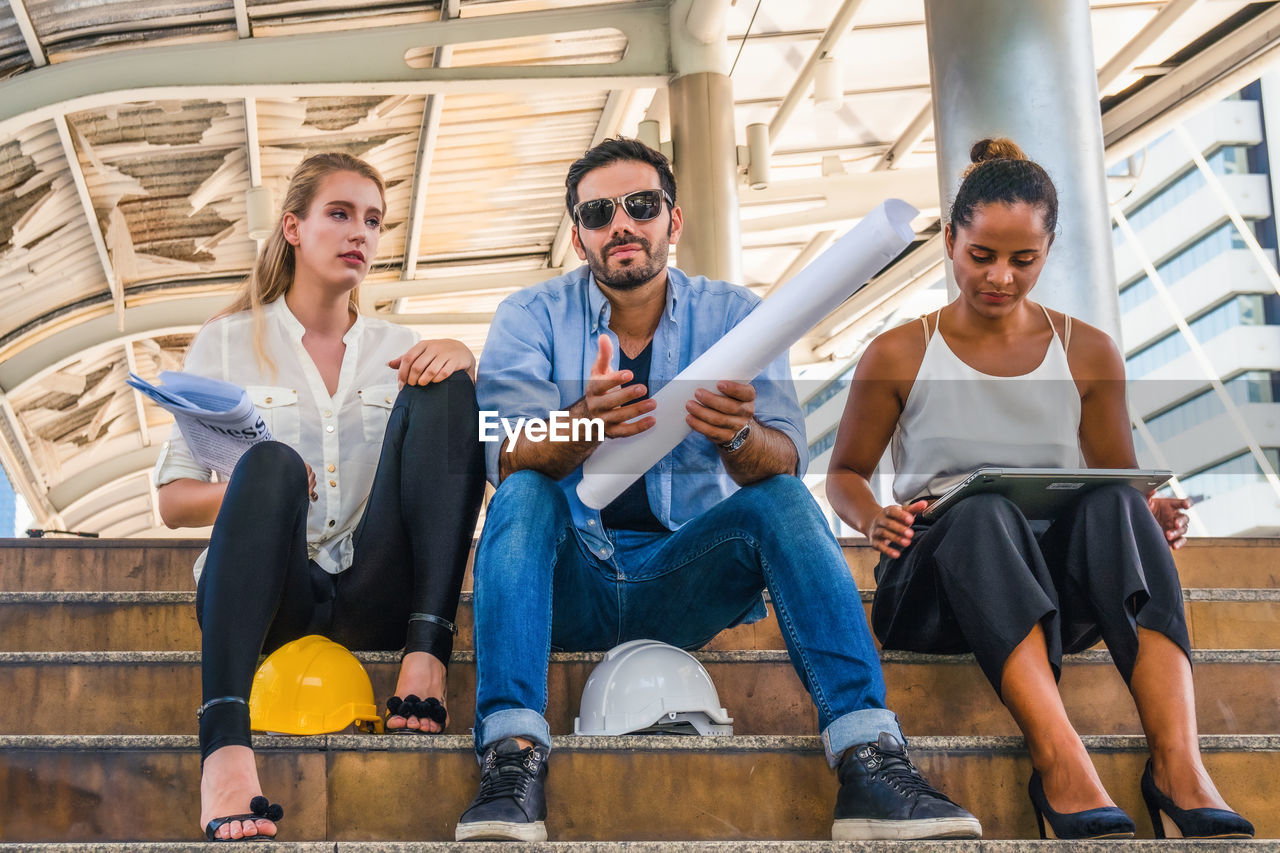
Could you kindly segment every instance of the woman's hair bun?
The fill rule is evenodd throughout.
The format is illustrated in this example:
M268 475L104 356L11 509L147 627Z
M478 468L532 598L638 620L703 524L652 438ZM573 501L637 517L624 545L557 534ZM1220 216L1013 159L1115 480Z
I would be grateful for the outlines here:
M1001 137L983 139L975 143L970 150L970 159L973 164L978 164L994 159L1027 160L1027 156L1019 146L1009 138Z

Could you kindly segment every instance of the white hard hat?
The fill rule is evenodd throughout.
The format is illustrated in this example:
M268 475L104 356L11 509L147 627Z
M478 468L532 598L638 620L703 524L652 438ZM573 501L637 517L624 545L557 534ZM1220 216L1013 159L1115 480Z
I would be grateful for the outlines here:
M637 732L692 733L703 735L732 735L732 719L720 704L715 686L702 664L689 653L668 644L652 640L634 640L611 649L594 669L583 690L579 717L575 718L574 733L578 735L618 735Z

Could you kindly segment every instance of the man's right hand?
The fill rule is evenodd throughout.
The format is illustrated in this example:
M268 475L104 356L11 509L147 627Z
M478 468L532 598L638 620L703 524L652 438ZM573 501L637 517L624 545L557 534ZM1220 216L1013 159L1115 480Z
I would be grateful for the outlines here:
M655 417L639 417L655 410L657 404L653 399L638 400L648 392L643 384L620 387L633 378L632 372L625 370L611 370L612 340L603 333L598 339L598 355L592 367L584 396L578 404L583 411L573 413L574 417L599 418L605 423L605 436L612 438L634 435L649 429L656 423Z
M600 335L599 350L587 381L584 396L569 407L570 417L574 419L599 418L604 424L605 437L614 438L638 434L652 427L656 421L655 417L645 415L657 408L653 400L637 400L647 392L645 386L638 384L623 388L622 384L634 378L630 370L611 370L612 340L606 335ZM515 439L510 452L504 447L498 455L499 480L518 470L531 468L559 481L581 465L602 443L594 438L567 442L529 441L522 435ZM588 429L586 433L591 435L597 431Z

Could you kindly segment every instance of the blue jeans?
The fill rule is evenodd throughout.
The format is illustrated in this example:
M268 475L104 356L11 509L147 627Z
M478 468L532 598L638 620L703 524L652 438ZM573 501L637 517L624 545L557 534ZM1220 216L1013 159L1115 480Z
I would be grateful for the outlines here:
M858 591L835 540L810 493L798 477L778 476L747 486L673 532L608 531L616 546L612 559L597 558L580 545L563 492L551 478L528 470L514 473L503 482L490 503L474 565L475 639L477 658L476 750L508 737L522 736L550 748L550 734L546 719L548 658L552 649L568 651L605 650L632 639L655 639L683 648L700 647L725 628L765 616L761 592L768 588L793 666L816 704L824 746L832 766L849 746L876 740L882 730L902 737L895 714L885 709L883 678Z

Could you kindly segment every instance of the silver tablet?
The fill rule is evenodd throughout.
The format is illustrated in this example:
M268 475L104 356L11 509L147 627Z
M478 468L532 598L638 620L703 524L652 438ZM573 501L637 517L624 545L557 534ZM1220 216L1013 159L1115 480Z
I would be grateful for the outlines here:
M1173 476L1169 470L1115 469L1056 469L983 467L978 469L929 505L920 515L927 520L934 520L957 502L972 495L994 493L1008 498L1030 519L1051 519L1074 502L1082 494L1096 487L1109 484L1128 484L1145 494L1164 485Z

